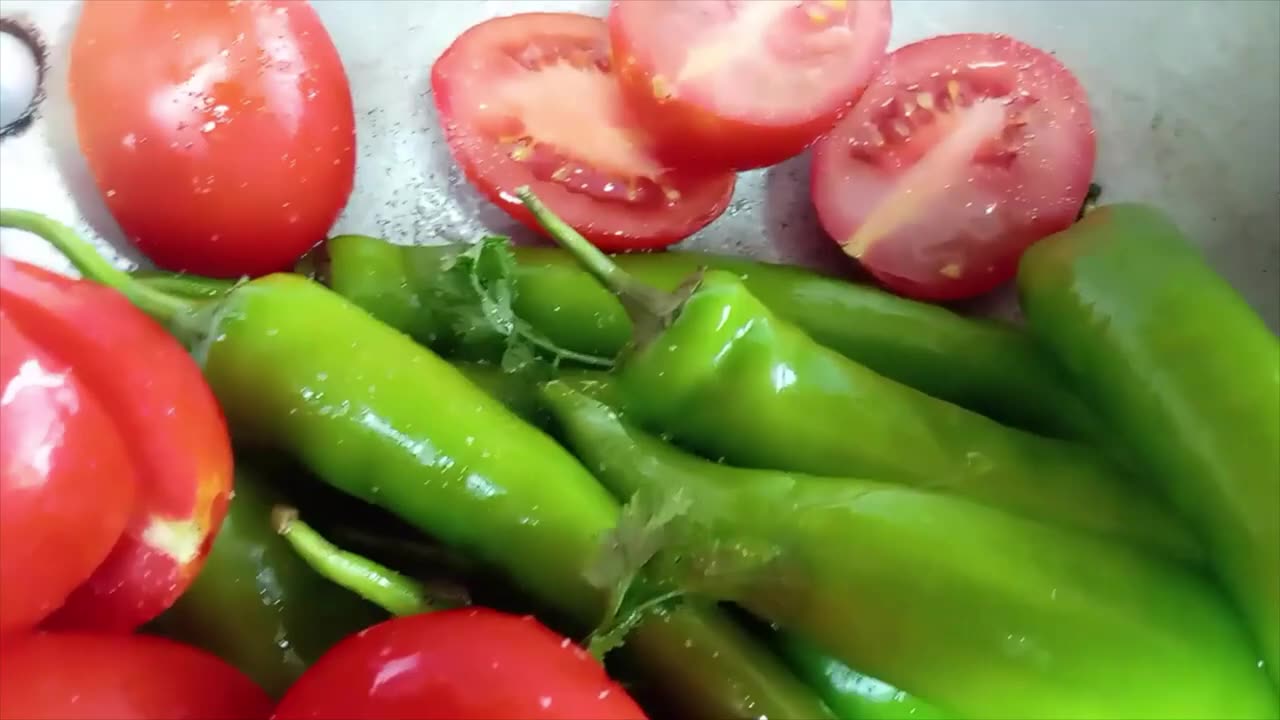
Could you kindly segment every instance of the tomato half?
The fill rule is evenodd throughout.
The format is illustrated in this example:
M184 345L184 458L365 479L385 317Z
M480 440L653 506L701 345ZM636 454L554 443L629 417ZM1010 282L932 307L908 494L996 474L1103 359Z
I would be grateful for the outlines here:
M269 697L238 670L204 651L160 638L137 635L101 635L40 633L8 641L0 649L0 720L247 720L266 719L272 706Z
M530 720L644 720L644 714L622 688L609 679L601 665L577 645L551 631L530 616L520 617L487 609L468 608L391 619L345 639L323 656L290 689L275 710L274 719L399 720L412 717L421 720Z
M107 205L127 236L156 264L165 268L218 276L258 275L288 268L303 252L324 238L348 198L353 185L355 136L352 100L339 55L312 7L306 3L260 0L209 2L202 0L90 0L86 2L71 46L69 76L80 146Z
M100 565L117 541L129 517L137 484L136 474L119 431L101 403L67 363L43 347L0 302L0 635L33 627L53 611Z
M1003 35L966 34L931 38L896 50L854 109L815 149L811 183L814 202L824 229L884 285L904 295L933 300L965 299L988 291L1012 278L1020 255L1031 243L1071 225L1087 193L1095 162L1095 137L1085 93L1074 75L1049 54Z
M682 240L720 215L729 204L735 177L729 172L684 172L667 169L654 155L651 140L624 104L611 63L606 25L600 18L564 13L530 13L492 19L466 30L441 56L432 68L432 92L453 156L470 182L508 213L536 231L541 229L513 193L527 184L551 210L602 249L617 250L657 248Z
M656 138L660 155L673 163L745 169L772 165L799 153L834 124L867 86L886 50L891 24L890 0L614 0L608 20L614 56L627 98Z

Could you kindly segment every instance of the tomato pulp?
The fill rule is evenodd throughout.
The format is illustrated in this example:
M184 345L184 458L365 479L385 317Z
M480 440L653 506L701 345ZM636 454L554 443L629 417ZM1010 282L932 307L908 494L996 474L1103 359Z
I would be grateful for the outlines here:
M459 718L485 718L489 720L644 720L645 716L625 691L607 677L602 666L582 648L546 628L531 616L521 617L479 607L396 618L373 626L342 641L317 661L289 690L276 709L274 719L397 720L410 717L426 720L453 720Z
M432 91L453 156L470 182L504 210L531 228L542 230L513 192L526 184L553 211L599 247L609 250L657 248L677 242L709 223L726 209L735 183L730 172L677 171L669 169L654 155L650 138L625 105L614 74L605 22L595 17L563 13L530 13L492 19L461 34L432 67Z
M1051 55L1008 37L983 33L935 37L896 50L851 113L815 148L811 183L814 202L824 229L883 284L901 294L929 300L961 299L987 292L1013 277L1021 253L1032 243L1072 224L1087 193L1095 162L1095 137L1085 93L1076 78Z
M746 169L771 165L797 154L833 125L863 91L884 55L892 22L889 0L651 0L642 2L614 0L608 19L615 60L626 96L656 140L661 156L673 164Z
M352 100L340 58L313 8L306 3L258 0L231 3L151 0L89 0L85 5L71 46L69 77L80 146L108 207L128 238L160 267L222 277L257 275L288 269L303 252L323 239L351 193L354 175L355 139Z

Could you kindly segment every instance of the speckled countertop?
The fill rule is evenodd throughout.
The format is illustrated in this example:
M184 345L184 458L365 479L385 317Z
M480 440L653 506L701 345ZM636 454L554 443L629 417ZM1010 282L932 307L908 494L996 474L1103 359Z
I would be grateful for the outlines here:
M1280 3L1273 0L1217 1L895 0L892 47L933 34L964 31L1005 32L1056 53L1080 78L1090 94L1099 135L1098 179L1105 187L1104 200L1146 200L1162 205L1204 246L1213 264L1259 309L1273 329L1280 329ZM336 229L382 235L402 244L473 238L487 229L523 235L466 185L448 157L428 93L429 66L459 32L486 17L536 9L576 10L603 14L605 2L521 0L411 2L407 0L319 0L315 3L344 59L357 110L359 151L355 192ZM75 145L65 93L65 48L79 4L65 0L0 0L0 16L35 27L49 44L48 96L25 132L0 140L0 205L38 210L68 222L101 242L125 248L89 177ZM690 246L815 265L842 261L818 227L807 197L807 156L771 168L744 174L727 214L686 242ZM0 250L58 268L66 266L43 245L13 231L0 233ZM1011 307L1006 293L978 306L1005 315ZM126 248L117 256L121 265L137 260Z

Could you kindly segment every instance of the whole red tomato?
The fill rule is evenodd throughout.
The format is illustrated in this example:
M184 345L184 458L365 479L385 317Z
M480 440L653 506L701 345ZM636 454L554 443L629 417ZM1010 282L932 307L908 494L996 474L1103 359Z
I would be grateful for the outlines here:
M7 641L0 649L0 720L253 720L269 716L271 699L238 670L204 651L164 639L146 636L40 633Z
M64 360L46 350L0 302L0 635L33 627L65 602L70 593L98 567L121 535L131 511L138 479L124 442L106 408Z
M607 676L602 666L579 646L547 629L532 617L520 617L486 609L460 609L392 619L347 638L324 655L291 687L275 711L274 719L329 718L336 720L468 720L479 718L490 720L642 720L645 716L627 693Z
M118 434L115 440L128 456L137 475L138 490L127 525L108 555L45 624L65 629L130 631L158 615L175 601L199 572L224 517L232 483L231 446L222 412L194 359L164 328L113 289L91 281L73 279L0 256L0 308L27 327L53 355L70 364L96 400L104 405ZM105 484L110 475L94 476L94 482ZM90 444L82 452L95 452Z
M339 55L313 9L305 2L176 0L90 0L86 2L71 47L69 77L80 147L110 210L128 237L159 267L217 276L257 275L288 268L308 248L323 239L348 198L353 184L355 139L352 100Z

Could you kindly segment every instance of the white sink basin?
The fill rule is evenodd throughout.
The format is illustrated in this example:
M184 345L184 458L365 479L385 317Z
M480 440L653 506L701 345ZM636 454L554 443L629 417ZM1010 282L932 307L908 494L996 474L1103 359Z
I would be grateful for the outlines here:
M1097 179L1104 187L1103 201L1144 200L1163 206L1203 245L1212 263L1241 290L1274 329L1280 329L1280 2L1106 2L978 0L895 1L892 47L933 34L963 31L1001 31L1056 53L1078 75L1090 94L1099 136ZM324 0L316 4L344 58L357 109L359 153L355 192L336 230L378 234L401 243L430 243L478 236L484 229L519 232L463 182L445 150L428 92L428 69L454 36L485 17L539 9L578 10L603 14L607 3L538 1L432 2ZM25 132L0 140L0 205L43 211L121 249L120 264L135 260L99 198L75 146L65 91L65 49L79 3L47 0L3 0L0 15L35 27L49 43L48 97ZM808 201L806 156L767 170L747 173L727 214L688 242L690 246L814 264L841 261L818 227ZM0 237L2 251L66 270L61 258L30 237L7 230ZM1006 295L977 305L998 312L1010 310Z

